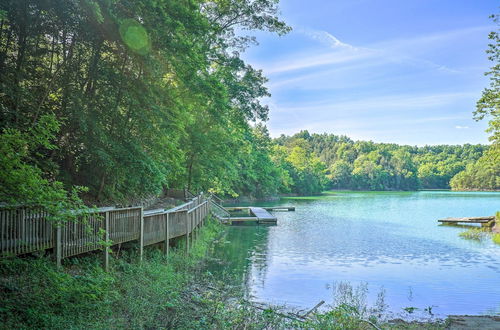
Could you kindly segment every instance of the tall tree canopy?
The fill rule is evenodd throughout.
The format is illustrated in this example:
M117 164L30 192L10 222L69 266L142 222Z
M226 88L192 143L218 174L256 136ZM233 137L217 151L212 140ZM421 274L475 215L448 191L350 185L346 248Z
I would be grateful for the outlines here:
M493 15L492 18L497 27L497 31L492 31L489 35L490 43L487 50L488 58L493 64L489 71L484 74L490 78L490 83L489 87L485 88L480 99L478 101L474 115L476 120L489 119L489 125L487 132L491 133L491 137L492 145L489 151L474 164L470 164L467 168L452 180L451 185L454 189L479 190L485 189L494 190L500 190L500 31L498 30L500 15Z
M199 189L213 187L222 192L232 191L237 175L237 166L231 162L231 154L240 155L253 131L248 122L267 119L268 110L258 99L268 95L262 73L242 61L239 53L252 42L254 38L237 34L236 30L263 30L284 35L289 29L278 17L278 0L169 1L165 0L46 0L7 0L0 3L0 104L2 140L46 130L51 144L30 144L29 157L18 158L17 171L30 167L40 175L40 182L62 182L67 188L76 185L89 187L88 200L119 199L158 193L163 187L188 185ZM47 127L47 116L54 119L54 128ZM2 187L10 174L2 172ZM17 198L24 201L32 197L22 194ZM0 197L3 201L11 192L5 191Z

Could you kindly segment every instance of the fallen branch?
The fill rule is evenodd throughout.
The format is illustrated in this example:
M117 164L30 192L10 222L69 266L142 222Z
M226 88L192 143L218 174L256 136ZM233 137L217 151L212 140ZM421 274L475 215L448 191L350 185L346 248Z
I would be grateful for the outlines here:
M290 319L295 321L304 322L304 320L298 317L287 314L284 314L273 310L273 311L276 315ZM253 307L263 311L265 311L269 310L269 306L268 308L261 307L251 302L248 303Z
M308 316L314 312L321 306L326 302L322 300L311 309L303 315L301 316L300 317L304 319L308 317Z
M361 319L360 320L369 324L374 328L378 330L381 330L381 328L380 328L370 321L369 320Z

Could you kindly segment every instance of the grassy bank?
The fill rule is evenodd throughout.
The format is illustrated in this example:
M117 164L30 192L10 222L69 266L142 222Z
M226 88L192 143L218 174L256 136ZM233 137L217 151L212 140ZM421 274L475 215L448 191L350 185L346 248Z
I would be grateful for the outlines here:
M20 328L81 329L85 328L98 329L120 328L137 329L162 329L166 328L187 329L280 329L285 328L334 329L411 328L440 328L441 324L378 324L376 319L364 320L359 306L343 304L319 313L311 313L307 319L288 313L283 309L265 306L257 306L243 299L239 289L229 286L227 279L216 277L206 271L205 264L215 241L220 239L224 227L210 220L203 229L191 252L190 258L186 258L182 241L178 244L180 249L173 249L168 258L159 249L149 248L142 263L138 262L138 256L131 248L120 252L120 257L113 260L111 272L107 273L102 270L100 256L95 254L80 258L67 259L62 271L56 268L53 261L46 257L15 258L0 261L0 327L7 329Z
M477 242L483 241L490 238L495 243L500 245L500 233L498 232L500 229L500 212L496 212L495 217L495 223L490 227L471 227L463 232L459 233L459 236L465 239L479 241Z

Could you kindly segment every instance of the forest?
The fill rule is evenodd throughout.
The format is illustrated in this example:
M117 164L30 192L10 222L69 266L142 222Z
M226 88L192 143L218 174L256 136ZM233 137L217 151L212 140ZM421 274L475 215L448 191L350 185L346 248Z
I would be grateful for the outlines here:
M157 0L116 1L112 0L4 0L0 4L0 201L12 204L23 203L71 205L80 203L95 204L154 196L169 188L186 188L193 191L212 191L222 195L262 197L284 194L316 194L326 189L396 190L432 189L500 189L500 172L498 158L498 64L490 72L492 83L478 103L477 118L491 117L492 147L480 145L414 147L352 140L348 137L329 134L310 134L306 131L272 140L265 125L270 109L261 100L270 96L263 73L242 60L241 53L256 42L255 38L241 32L258 30L283 35L291 28L278 18L278 0L165 1ZM490 48L490 59L498 63L498 48Z
M376 143L369 141L354 141L347 137L330 134L310 134L306 131L302 131L291 137L283 136L275 140L278 145L291 149L299 147L307 150L317 156L325 169L326 184L323 188L363 190L406 190L429 189L449 189L451 180L459 173L476 163L489 148L484 145L441 145L418 147L384 143ZM483 189L495 189L494 182L484 182ZM295 190L300 190L299 186Z

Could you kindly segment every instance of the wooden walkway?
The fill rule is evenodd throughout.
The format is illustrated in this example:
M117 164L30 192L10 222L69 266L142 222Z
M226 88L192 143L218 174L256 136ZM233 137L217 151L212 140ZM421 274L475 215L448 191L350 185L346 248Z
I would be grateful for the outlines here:
M480 224L484 226L487 225L493 225L495 220L495 216L487 216L483 217L471 217L453 218L451 217L443 219L439 219L438 222L445 224Z
M63 223L58 224L51 221L51 214L41 207L25 206L0 206L0 258L19 255L47 250L51 251L58 265L66 258L94 251L103 250L104 268L109 269L110 254L112 246L134 241L138 243L140 257L142 258L144 246L162 243L165 253L168 253L170 240L179 237L185 237L186 250L188 254L195 238L197 238L199 228L204 225L206 218L211 214L222 222L231 224L233 223L253 221L259 224L277 224L277 218L267 211L295 211L294 207L263 208L259 207L233 208L239 210L248 210L248 217L233 217L222 205L222 200L213 194L205 194L201 193L197 197L192 194L186 203L171 209L160 209L145 211L142 206L123 208L105 207L85 212L77 212L75 219L69 219Z
M182 205L167 210L163 209L144 211L142 207L117 208L109 207L78 213L77 217L61 224L57 224L50 220L50 214L41 207L21 206L0 206L0 258L19 255L47 250L51 250L58 265L66 258L98 250L104 250L104 266L107 270L109 266L109 255L112 246L133 241L137 241L141 260L145 246L161 243L168 254L170 239L185 236L186 248L188 254L195 238L197 238L199 228L203 225L213 206L212 195L200 194Z

